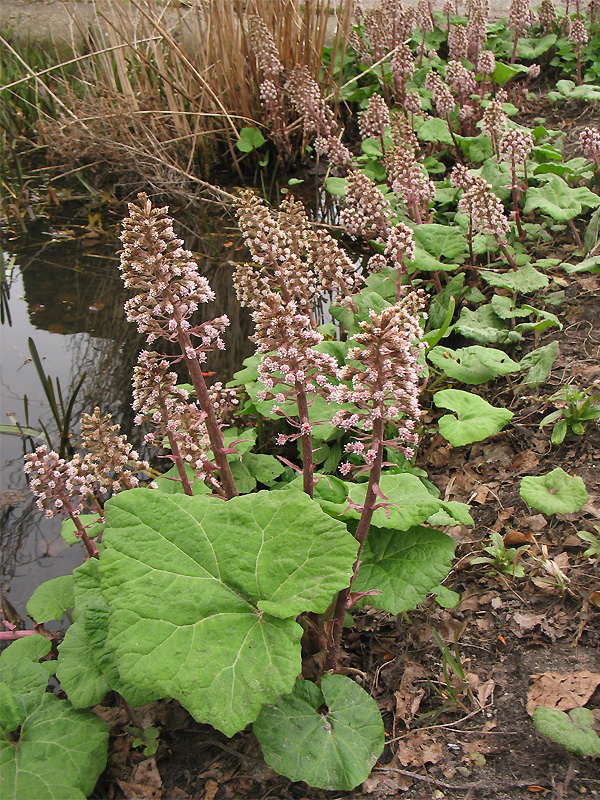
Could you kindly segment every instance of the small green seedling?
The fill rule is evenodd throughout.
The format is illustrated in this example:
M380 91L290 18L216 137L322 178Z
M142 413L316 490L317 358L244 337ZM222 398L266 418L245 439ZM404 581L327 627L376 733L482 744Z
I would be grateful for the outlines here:
M159 736L160 732L159 728L153 727L149 727L145 729L129 726L127 730L134 738L131 746L135 748L144 746L143 754L148 757L156 754L159 744Z
M498 571L505 575L515 578L521 578L525 577L525 572L523 566L517 563L523 552L528 551L528 545L523 545L518 548L507 548L500 534L493 531L490 537L491 541L491 545L482 548L487 555L482 555L471 560L470 564L485 564L491 567L492 571Z
M560 408L543 418L539 425L540 429L548 424L554 423L551 438L552 444L561 444L568 433L579 435L585 434L585 423L600 418L600 393L591 393L590 389L581 390L572 386L565 386L548 400L556 405L560 404Z
M583 554L583 558L593 558L595 559L600 558L600 525L593 525L597 532L597 534L583 530L577 531L577 536L586 543L590 545Z
M593 712L586 708L574 708L567 714L559 709L540 707L535 708L533 719L537 732L557 742L576 755L584 757L595 757L600 756L600 739L593 728L594 718Z

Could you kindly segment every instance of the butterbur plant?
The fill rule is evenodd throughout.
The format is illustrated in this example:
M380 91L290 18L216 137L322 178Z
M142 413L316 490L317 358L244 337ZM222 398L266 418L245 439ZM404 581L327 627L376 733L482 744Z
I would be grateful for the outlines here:
M257 353L243 373L259 389L247 388L269 418L286 427L276 438L297 477L272 454L251 452L256 428L227 428L221 411L231 405L231 390L206 388L201 368L213 347L222 347L226 319L198 324L193 314L213 293L173 230L172 218L142 195L123 225L122 277L135 294L126 304L127 314L155 347L162 338L179 345L182 355L167 357L149 349L141 353L134 375L135 421L147 427L146 443L160 447L174 466L151 487L134 486L132 470L144 468L107 418L91 415L114 445L104 449L113 483L104 477L102 487L118 493L98 499L103 537L88 552L91 557L59 586L44 584L27 607L40 624L70 608L72 621L52 665L74 711L101 703L108 691L118 692L131 709L161 698L176 698L198 722L209 723L230 737L252 723L268 764L287 777L324 789L348 790L365 780L384 747L383 723L375 701L342 670L344 624L349 609L366 603L395 614L413 608L446 577L452 561L454 541L426 523L438 511L454 521L472 523L465 506L444 503L410 470L398 470L398 460L410 461L419 443L420 415L419 397L426 296L413 290L365 315L356 268L331 237L311 227L301 204L288 199L276 213L248 194L241 198L237 215L253 258L236 275L237 292L254 316ZM87 491L74 491L72 468L44 450L26 459L33 486L43 507L76 518ZM315 311L321 284L353 320L346 341L327 341L317 326ZM343 442L346 458L336 476L314 468L315 443L333 437ZM197 397L192 403L170 367L177 360L187 364ZM304 654L321 667L315 681L302 678ZM288 459L290 441L299 441L298 465ZM389 247L403 249L391 236Z

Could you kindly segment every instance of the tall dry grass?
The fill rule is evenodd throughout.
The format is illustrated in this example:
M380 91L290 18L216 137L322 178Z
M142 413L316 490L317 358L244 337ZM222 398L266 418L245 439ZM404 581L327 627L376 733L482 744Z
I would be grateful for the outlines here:
M250 41L247 20L252 14L261 17L272 33L285 69L305 64L327 94L336 93L332 70L322 71L322 54L330 20L334 18L331 65L338 51L343 53L353 18L353 0L342 0L334 5L330 0L199 0L189 0L184 4L176 0L94 0L96 23L86 35L91 57L79 63L78 81L71 80L65 87L70 114L62 114L57 122L42 125L43 138L57 160L67 157L80 163L103 162L113 172L113 179L130 190L150 185L157 193L190 197L208 181L214 164L225 157L242 172L235 146L241 127L264 123L260 102L257 60Z

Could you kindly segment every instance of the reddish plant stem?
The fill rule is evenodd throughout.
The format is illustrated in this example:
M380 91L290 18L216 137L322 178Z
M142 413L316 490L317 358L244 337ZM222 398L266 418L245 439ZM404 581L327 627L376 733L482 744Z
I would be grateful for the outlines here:
M568 221L574 235L576 243L578 248L583 248L583 243L581 237L573 220L572 219Z
M505 244L499 236L495 236L497 243L509 264L513 270L517 270L517 264L513 257L509 253Z
M223 435L215 414L214 408L209 396L208 389L198 359L187 355L193 348L191 337L179 327L178 339L198 400L201 409L206 415L205 422L214 457L219 471L219 476L227 499L234 497L238 494L225 450Z
M312 438L309 430L307 433L301 433L301 440L303 464L303 491L313 498L314 484L314 471L312 445ZM305 390L301 383L296 380L295 387L301 428L307 425L310 427L308 404Z
M514 211L514 217L518 235L519 241L524 242L525 238L525 234L522 228L520 217L519 198L520 200L520 188L517 181L515 160L514 157L511 161L512 185L512 192Z
M90 557L94 558L98 558L99 556L98 550L93 542L92 542L79 518L75 513L68 499L63 499L64 504L64 508L68 515L74 523L78 533Z
M186 472L184 462L179 449L177 440L171 431L167 431L167 434L173 458L177 468L183 488L185 494L191 496L194 494Z
M331 644L326 655L325 666L325 671L336 670L337 666L343 631L343 626L345 615L349 607L352 586L358 573L361 557L378 499L378 490L383 460L384 419L379 418L373 422L373 446L377 446L377 455L371 467L365 502L358 525L355 537L359 543L359 547L357 557L353 567L353 572L349 586L341 591L338 595L331 626Z
M515 31L514 40L512 52L510 62L512 64L514 64L516 57L517 47L519 35L519 28L518 25Z

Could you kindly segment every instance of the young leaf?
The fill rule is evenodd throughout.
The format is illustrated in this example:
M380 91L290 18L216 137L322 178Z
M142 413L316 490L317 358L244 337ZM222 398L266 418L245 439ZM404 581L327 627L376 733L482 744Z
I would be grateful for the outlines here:
M446 408L456 412L457 416L445 415L439 420L439 428L441 435L449 441L455 447L482 440L499 432L512 418L513 413L505 409L495 408L477 395L458 390L449 389L436 392L434 396L434 402L437 407Z
M474 310L463 308L459 318L453 327L462 335L483 344L513 344L521 340L521 334L513 330L508 330L502 318L497 315L489 303Z
M456 350L440 346L433 348L427 355L428 359L450 377L472 385L484 383L498 376L518 371L520 366L501 350L474 345L469 347Z
M260 131L256 128L249 127L245 127L240 130L239 139L235 142L236 146L240 152L246 153L259 148L264 144L266 140Z
M556 175L551 175L544 185L540 187L531 187L527 190L524 211L525 216L536 209L560 222L565 222L579 215L582 211L582 205L575 190L570 187L566 182ZM599 206L600 204L600 197L597 197Z
M357 579L353 585L353 591L359 592L374 589L380 590L381 594L367 597L360 603L395 614L416 608L446 577L450 570L455 548L455 541L441 531L421 526L404 531L400 531L372 528L366 542Z
M600 756L600 738L594 729L594 715L592 711L582 707L572 709L568 714L558 709L539 706L534 709L533 720L536 730L542 735L562 745L571 752L582 757L595 757Z
M310 681L298 680L290 694L279 698L276 705L265 706L253 726L253 730L260 743L266 763L273 769L293 781L303 781L312 787L330 790L349 791L365 780L384 748L384 730L380 712L374 700L350 678L337 674L323 676L320 689ZM320 710L324 704L327 710Z
M450 145L454 144L448 125L447 121L438 117L430 117L417 128L417 135L422 141L431 142L438 142Z
M74 605L74 579L72 575L58 577L45 582L38 587L30 598L26 606L27 614L38 623L42 623L52 620L62 621L64 613Z
M81 514L78 519L86 529L87 534L90 538L94 538L103 532L103 522L98 522L100 515L96 513L94 514ZM76 527L74 522L69 518L62 521L61 530L61 536L66 543L71 546L81 541L79 537L75 535Z
M259 492L223 502L211 497L166 496L137 489L119 494L106 503L107 524L100 564L103 593L111 609L108 639L123 680L178 699L199 721L208 722L230 736L254 720L263 704L290 690L300 669L301 628L294 618L304 610L324 612L333 595L348 584L358 546L344 525L326 515L306 494L296 491Z
M38 663L39 659L43 658L50 652L51 642L43 636L36 634L19 639L14 642L0 654L0 680L6 683L14 696L19 695L20 701L26 712L34 709L38 704L40 699L46 691L50 675L54 674L56 666L56 661L46 661Z
M551 342L530 352L524 356L519 363L519 367L523 370L529 370L524 382L531 386L539 386L539 384L544 382L552 370L552 366L558 357L558 342Z
M586 503L588 498L584 482L580 477L569 475L559 467L544 475L540 476L527 476L522 479L520 490L520 495L528 505L546 514L558 513L563 514L573 513L581 509Z

